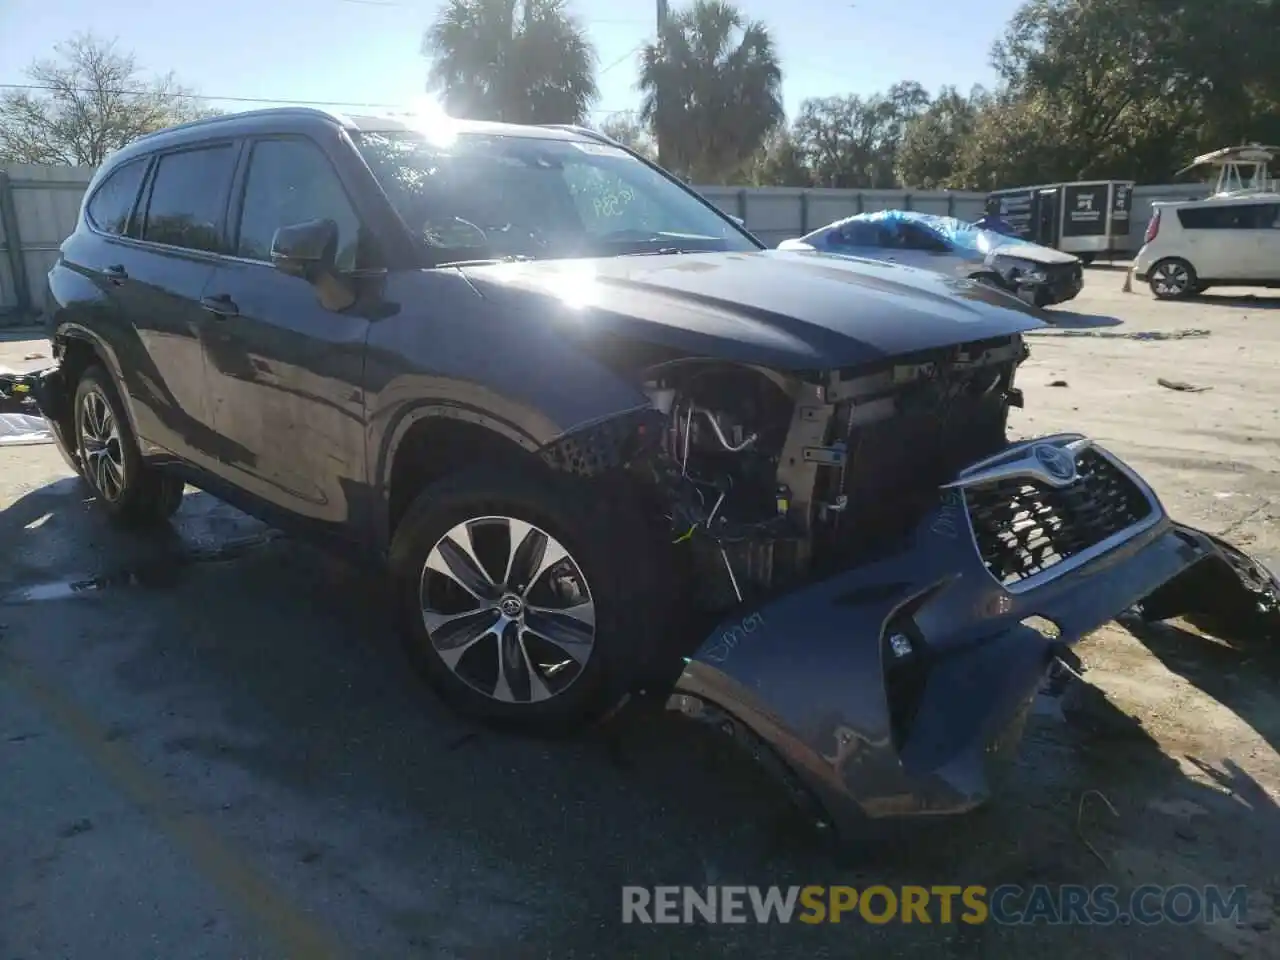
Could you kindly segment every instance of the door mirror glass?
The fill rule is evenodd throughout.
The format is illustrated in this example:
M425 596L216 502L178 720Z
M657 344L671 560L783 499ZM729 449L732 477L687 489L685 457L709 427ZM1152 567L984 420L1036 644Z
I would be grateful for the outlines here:
M333 220L322 219L284 226L276 230L273 237L270 254L273 265L284 273L312 281L334 272L338 241L338 226Z

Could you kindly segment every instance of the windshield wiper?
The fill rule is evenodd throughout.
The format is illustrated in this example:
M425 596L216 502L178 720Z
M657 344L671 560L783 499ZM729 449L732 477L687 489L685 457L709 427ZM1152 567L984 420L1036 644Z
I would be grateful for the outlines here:
M534 257L527 255L507 255L500 257L452 261L437 264L436 268L450 268L491 265L505 263L527 262L534 261Z
M630 252L617 255L624 257L665 255L688 254L708 251L697 251L674 247L663 247L656 249Z

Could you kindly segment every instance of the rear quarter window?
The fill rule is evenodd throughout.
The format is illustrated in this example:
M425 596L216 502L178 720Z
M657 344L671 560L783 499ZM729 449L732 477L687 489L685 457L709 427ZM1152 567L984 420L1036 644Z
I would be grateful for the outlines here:
M127 162L108 174L91 198L86 208L86 216L92 226L103 233L119 236L127 232L131 215L138 197L149 159L145 157Z

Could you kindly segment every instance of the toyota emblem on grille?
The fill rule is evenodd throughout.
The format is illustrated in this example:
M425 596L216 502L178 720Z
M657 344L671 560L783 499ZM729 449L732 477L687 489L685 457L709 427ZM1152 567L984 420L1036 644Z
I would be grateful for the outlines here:
M1076 476L1076 467L1074 457L1067 451L1059 447L1048 444L1037 444L1033 450L1036 460L1048 475L1055 480L1064 483L1074 480Z

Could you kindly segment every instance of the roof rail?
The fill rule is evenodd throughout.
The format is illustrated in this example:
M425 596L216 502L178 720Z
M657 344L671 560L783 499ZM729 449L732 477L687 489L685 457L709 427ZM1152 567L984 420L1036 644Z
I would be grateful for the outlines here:
M543 128L560 130L578 134L603 144L621 146L615 140L600 132L584 126L572 124L542 124L538 125Z
M278 116L283 114L309 116L331 120L340 119L340 115L319 108L299 106L282 106L217 115L162 128L140 137L131 143L142 142L154 137L158 137L174 132L212 126L231 121L240 121L259 116L269 115Z

